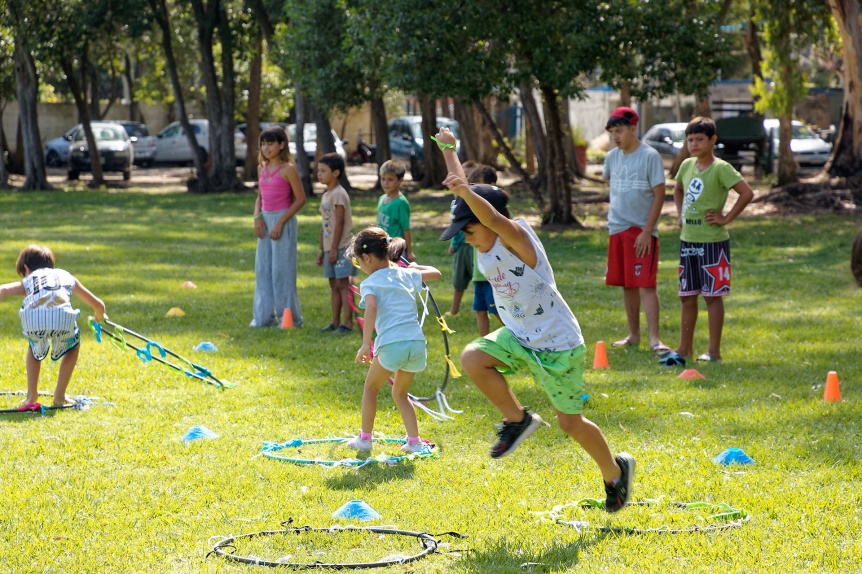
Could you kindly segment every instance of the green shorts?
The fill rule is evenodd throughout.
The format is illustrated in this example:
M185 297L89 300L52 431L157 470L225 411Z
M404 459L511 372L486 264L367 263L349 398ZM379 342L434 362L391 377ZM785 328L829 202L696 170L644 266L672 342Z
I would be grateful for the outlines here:
M583 395L583 379L587 347L583 344L570 350L555 352L546 352L534 351L522 346L509 329L503 327L486 336L473 341L466 347L483 352L503 362L506 366L497 368L501 374L513 374L524 367L528 367L534 379L542 385L549 397L554 408L565 414L582 414L584 405Z

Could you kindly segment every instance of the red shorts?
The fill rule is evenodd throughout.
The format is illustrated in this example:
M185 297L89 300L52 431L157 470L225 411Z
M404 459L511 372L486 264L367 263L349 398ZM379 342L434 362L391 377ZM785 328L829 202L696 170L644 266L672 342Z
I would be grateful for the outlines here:
M620 286L628 288L656 288L657 272L659 257L659 241L657 237L651 236L651 250L642 257L636 257L635 246L635 241L642 231L642 228L632 227L625 231L610 236L608 250L607 267L605 283L609 286Z

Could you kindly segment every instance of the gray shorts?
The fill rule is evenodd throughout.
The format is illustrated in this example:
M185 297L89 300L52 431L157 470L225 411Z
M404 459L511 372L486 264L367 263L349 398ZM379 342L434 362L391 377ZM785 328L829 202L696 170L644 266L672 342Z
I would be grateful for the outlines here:
M59 308L21 310L19 314L21 319L23 335L28 339L33 356L38 361L42 361L47 355L50 348L52 360L56 361L80 344L80 336L77 321L80 311L75 309L61 307Z
M357 270L350 260L346 255L347 246L338 250L338 257L335 264L329 263L329 251L323 252L324 270L324 277L327 278L343 279L357 275Z

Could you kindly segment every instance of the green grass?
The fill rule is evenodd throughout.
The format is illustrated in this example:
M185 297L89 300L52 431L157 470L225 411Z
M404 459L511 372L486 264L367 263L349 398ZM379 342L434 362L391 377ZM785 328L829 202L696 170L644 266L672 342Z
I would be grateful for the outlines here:
M697 365L706 380L683 380L657 366L646 349L609 349L611 369L587 372L587 416L601 426L613 450L632 452L639 463L633 498L728 503L747 509L752 519L737 530L696 534L606 535L543 522L534 514L571 500L602 495L598 469L585 453L554 426L541 430L510 457L495 462L486 455L499 414L464 377L447 388L451 404L465 413L438 423L419 413L421 434L444 447L439 459L356 470L298 466L258 456L261 442L343 435L357 432L364 369L352 362L360 337L318 333L328 321L329 287L314 264L319 226L316 198L300 215L300 296L307 327L300 330L250 330L254 250L250 194L205 196L77 191L62 193L3 193L0 197L0 282L14 281L16 254L30 241L49 245L65 267L106 302L110 318L149 336L239 386L226 392L196 382L156 364L143 365L132 353L96 343L82 316L82 352L69 393L99 397L99 404L83 412L65 410L44 416L0 415L0 572L100 572L245 573L259 570L207 555L211 537L280 528L282 520L322 528L339 522L330 515L349 499L364 499L383 517L375 523L424 532L456 531L470 536L439 554L385 572L769 572L851 572L861 568L860 448L860 294L849 273L849 249L858 224L837 215L739 220L732 229L734 284L727 302L722 364ZM582 325L591 358L596 340L613 341L626 333L621 292L603 286L607 233L594 230L540 232L556 270L557 282ZM325 536L253 542L237 550L270 559L307 553L318 560L375 558L416 550L415 542L367 540L352 534L339 543ZM432 288L442 308L449 308L451 259L436 238L449 210L446 199L426 193L414 200L416 251L422 261L441 267L446 278ZM660 505L652 509L631 508L614 515L568 509L564 517L599 525L650 528L705 523L708 512L684 514ZM24 389L24 344L17 315L19 301L4 301L0 310L0 390ZM665 343L674 344L679 332L679 304L675 294L677 233L668 219L663 222L660 275L661 327ZM510 380L522 402L552 419L546 395L524 375ZM462 313L450 321L454 356L476 333L468 294ZM440 337L430 336L431 366L414 385L418 393L431 392L442 371ZM401 437L404 428L390 398L383 394L375 431ZM731 445L742 448L757 462L745 467L721 467L710 460ZM844 401L833 405L821 401L827 371L839 371ZM356 230L373 220L374 201L369 196L354 199ZM179 439L193 425L210 427L220 438L184 444ZM706 315L703 306L694 344L697 353L706 351ZM41 389L52 391L58 365L45 362ZM194 353L191 348L205 339L220 347L217 353ZM165 318L171 306L184 309L184 318ZM525 212L525 198L515 197L514 213ZM342 455L322 446L315 456ZM188 279L199 285L197 290L179 288Z

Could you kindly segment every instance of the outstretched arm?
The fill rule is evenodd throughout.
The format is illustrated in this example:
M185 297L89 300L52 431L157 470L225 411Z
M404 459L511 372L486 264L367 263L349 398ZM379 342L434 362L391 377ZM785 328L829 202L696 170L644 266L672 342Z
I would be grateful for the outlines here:
M93 309L96 321L101 322L106 318L105 310L106 310L104 302L87 289L77 278L74 293Z
M22 281L0 285L0 300L10 296L22 296L22 297L26 295L26 289L25 291Z

